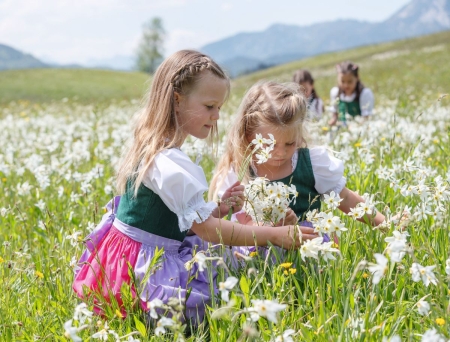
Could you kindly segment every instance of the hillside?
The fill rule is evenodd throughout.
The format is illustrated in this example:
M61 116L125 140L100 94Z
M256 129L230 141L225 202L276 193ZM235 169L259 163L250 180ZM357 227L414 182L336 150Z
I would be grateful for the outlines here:
M147 74L135 72L127 72L111 71L88 69L29 69L27 70L13 70L0 72L0 103L5 103L18 100L28 100L34 102L47 102L64 98L74 99L80 102L87 103L97 103L103 101L109 101L113 99L137 99L142 96L146 88L146 84L149 78Z
M204 46L200 49L210 55L220 63L226 66L231 75L235 76L242 72L241 60L246 57L246 70L250 69L250 60L253 64L253 70L257 70L261 64L271 65L284 63L302 58L328 52L343 50L359 46L391 41L433 33L450 29L450 0L412 0L385 21L372 23L355 20L339 20L314 24L309 26L278 24L273 25L263 31L257 32L244 32Z
M11 47L6 45L0 44L0 70L17 69L38 68L42 68L47 67L47 65L34 57L33 55L23 53Z
M245 90L260 79L271 79L281 81L290 81L295 70L305 68L310 69L316 80L316 90L327 101L330 88L335 85L336 76L335 65L341 61L348 59L360 64L361 76L364 83L373 89L377 97L395 98L400 94L405 97L411 95L422 98L426 94L433 102L440 93L450 93L450 31L441 33L388 43L367 46L354 49L311 57L267 69L234 79L232 83L232 94L229 106L236 106ZM4 71L0 72L0 104L21 99L37 102L45 102L67 98L86 103L122 99L140 99L147 87L148 75L139 73L110 71L87 69L32 69Z
M260 79L271 79L281 81L291 81L294 71L301 68L309 69L316 81L316 89L320 96L328 101L329 91L336 83L336 76L335 65L344 60L352 60L360 65L360 74L362 81L374 91L378 98L383 97L394 99L400 96L406 100L413 100L425 96L429 97L430 102L435 101L440 93L450 93L450 31L388 43L362 47L345 51L325 54L308 58L278 66L237 78L233 83L233 92L240 97L246 89Z

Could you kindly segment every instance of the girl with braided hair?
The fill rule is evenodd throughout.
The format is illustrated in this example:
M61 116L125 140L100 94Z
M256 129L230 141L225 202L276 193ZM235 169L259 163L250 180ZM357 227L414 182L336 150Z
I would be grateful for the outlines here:
M338 82L338 86L331 89L330 94L330 99L332 103L332 117L329 123L332 127L334 125L339 121L345 123L347 114L353 117L360 116L367 117L373 114L372 113L374 104L374 96L372 92L369 88L366 88L359 78L359 66L349 61L346 61L336 65L338 74L337 78Z
M126 315L121 290L124 284L129 285L133 296L147 312L156 298L166 303L173 297L180 301L185 300L184 319L203 319L205 306L211 299L210 287L214 287L216 272L211 269L204 269L202 263L198 262L188 271L184 265L194 260L201 261L208 252L202 250L202 240L229 245L255 245L264 246L270 243L285 248L300 246L300 240L294 226L283 226L276 230L270 227L255 227L222 220L231 207L235 212L242 209L244 187L238 182L231 184L223 193L219 202L204 200L204 193L208 188L203 170L179 149L188 135L201 139L217 138L217 123L219 112L229 93L229 80L221 68L209 57L196 51L182 50L167 58L156 71L148 94L146 106L137 114L133 127L133 136L119 166L117 174L117 188L121 196L114 199L109 206L110 210L87 239L87 248L80 261L73 287L78 296L84 299L92 297L99 312L112 301L117 302L123 315ZM312 228L301 228L303 240L317 237ZM152 263L152 259L162 248L163 254L156 269Z

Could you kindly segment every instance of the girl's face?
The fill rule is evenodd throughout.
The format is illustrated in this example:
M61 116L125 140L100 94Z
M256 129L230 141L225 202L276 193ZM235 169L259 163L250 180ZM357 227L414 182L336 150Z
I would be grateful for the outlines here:
M219 111L226 98L228 90L228 81L220 78L208 71L201 75L195 87L188 95L181 95L175 92L175 109L179 125L184 134L185 139L189 134L200 139L204 139L208 137L213 127L219 118Z
M360 79L351 73L338 73L338 84L344 93L344 94L348 96L354 93L356 89L357 82Z
M305 95L308 99L310 97L314 88L313 84L309 82L300 82L300 85L303 87Z
M272 157L264 164L264 166L273 167L281 167L286 165L286 163L291 164L291 160L293 155L296 151L298 147L297 141L298 137L297 129L291 128L293 127L281 128L270 125L262 125L257 128L255 132L251 137L249 141L253 140L256 136L256 134L262 134L262 138L269 138L269 133L273 135L276 142L273 150L271 153Z

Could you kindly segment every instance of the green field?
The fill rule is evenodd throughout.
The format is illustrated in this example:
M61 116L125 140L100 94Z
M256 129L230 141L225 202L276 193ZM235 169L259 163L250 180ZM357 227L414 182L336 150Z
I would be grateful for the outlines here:
M146 82L150 79L147 74L135 72L123 72L89 69L29 69L25 70L0 71L0 104L5 104L12 101L25 100L32 102L42 102L59 101L65 98L69 100L84 103L102 102L114 100L127 100L140 98L146 89Z
M301 68L309 69L316 80L316 90L324 99L328 99L330 89L335 85L336 79L335 65L344 60L350 60L359 64L361 79L377 96L393 99L412 96L434 100L441 94L450 92L450 31L411 39L363 47L315 56L233 79L232 93L240 97L243 92L260 79L269 79L281 81L291 81L294 71ZM148 75L135 72L121 72L90 69L32 69L28 70L0 71L0 103L6 104L11 101L26 100L33 102L43 102L56 101L66 98L82 103L88 103L113 100L140 99L147 87Z
M345 60L350 60L360 65L360 76L362 81L373 90L376 95L393 99L413 94L417 97L427 96L432 100L437 98L439 94L450 92L450 30L442 33L411 39L357 48L351 50L320 55L265 70L242 77L236 80L234 84L235 91L241 91L260 79L275 79L281 81L291 81L294 73L297 69L305 68L311 71L316 81L316 90L323 97L327 99L331 88L336 85L336 75L335 64Z
M324 341L439 341L450 340L450 166L450 108L448 98L439 99L441 94L450 92L450 31L430 36L322 55L269 69L233 80L231 97L219 120L220 135L224 136L244 91L259 79L289 80L296 68L309 68L316 78L317 90L327 103L328 92L335 82L334 64L348 58L360 64L362 80L373 89L376 97L376 115L366 121L354 121L339 131L329 130L326 115L308 128L313 142L330 146L344 162L348 188L362 194L372 194L376 208L388 217L388 223L380 229L374 229L323 205L321 209L331 212L342 220L348 230L342 232L335 260L307 258L303 261L300 250L291 251L273 263L255 254L239 269L228 273L239 281L230 291L231 302L226 303L219 295L208 307L205 323L191 331L174 318L164 335L155 336L156 321L149 322L140 308L133 304L129 288L122 288L128 315L125 319L114 303L105 309L105 316L87 317L74 309L80 303L71 290L74 268L84 248L82 238L90 232L105 212L103 207L114 195L114 166L130 133L130 118L137 109L148 78L145 74L89 70L59 70L53 69L0 72L0 215L0 341L71 341L123 341ZM212 157L212 149L206 142L188 139L182 149L194 159L199 153L203 154L202 166L209 180L217 160ZM270 316L271 301L284 304L278 313ZM265 309L258 306L260 317L254 317L256 300L267 300ZM227 278L224 267L217 265L219 283ZM390 221L398 213L404 213L402 222ZM372 267L377 263L376 256L379 260L377 278ZM384 254L386 264L375 254ZM396 256L395 250L400 242L402 247ZM91 301L85 310L94 310Z

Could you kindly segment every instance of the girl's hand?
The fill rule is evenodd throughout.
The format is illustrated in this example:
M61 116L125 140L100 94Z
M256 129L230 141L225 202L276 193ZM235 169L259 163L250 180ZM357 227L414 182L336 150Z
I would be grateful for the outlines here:
M315 238L319 236L318 233L314 232L314 228L292 225L294 226L283 226L276 230L276 235L274 241L271 242L276 245L285 249L298 248L302 245L305 240L310 240Z
M284 219L281 220L276 224L274 226L293 225L297 224L298 220L298 218L295 213L291 208L289 208Z
M241 211L244 204L245 199L244 192L244 185L241 184L240 181L238 181L227 189L221 198L220 203L220 212L224 213L225 215L229 213L230 207L232 207L234 213Z
M333 117L329 120L328 124L331 126L337 125L336 124L338 120L338 116L337 113L333 113Z

